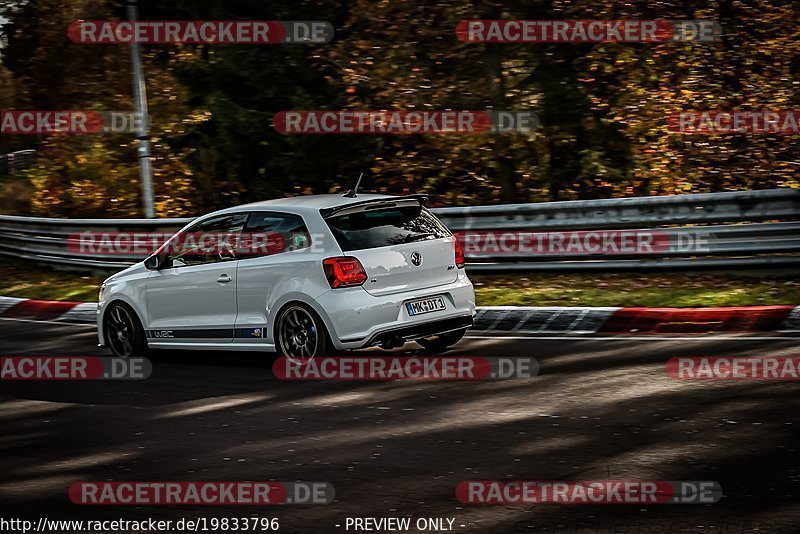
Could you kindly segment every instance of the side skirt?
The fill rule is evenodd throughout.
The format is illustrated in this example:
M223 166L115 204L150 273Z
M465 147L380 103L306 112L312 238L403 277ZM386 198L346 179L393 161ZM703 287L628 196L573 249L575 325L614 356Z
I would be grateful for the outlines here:
M261 343L257 344L251 343L227 343L223 342L217 343L190 343L162 342L148 341L148 347L156 349L180 349L203 350L214 350L247 351L264 351L275 352L275 348L274 344Z

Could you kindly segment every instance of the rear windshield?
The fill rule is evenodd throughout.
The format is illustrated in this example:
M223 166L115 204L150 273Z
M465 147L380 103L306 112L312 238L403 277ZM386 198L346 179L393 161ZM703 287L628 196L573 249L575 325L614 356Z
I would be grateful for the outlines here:
M342 250L349 251L375 248L424 240L448 237L453 234L428 211L419 205L362 211L331 217L326 220Z

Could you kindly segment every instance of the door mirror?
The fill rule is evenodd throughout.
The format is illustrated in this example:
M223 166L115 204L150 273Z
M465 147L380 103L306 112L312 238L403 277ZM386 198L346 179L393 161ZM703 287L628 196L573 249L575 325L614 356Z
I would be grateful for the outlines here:
M160 260L158 255L153 255L149 257L144 261L144 266L149 270L158 270L161 264L161 260Z

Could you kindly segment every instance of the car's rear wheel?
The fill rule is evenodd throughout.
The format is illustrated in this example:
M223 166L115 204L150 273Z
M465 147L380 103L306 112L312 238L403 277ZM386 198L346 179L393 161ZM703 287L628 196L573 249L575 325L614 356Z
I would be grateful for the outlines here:
M329 347L327 331L320 317L309 307L303 304L297 303L288 306L281 311L276 322L276 347L279 353L295 363L304 364L314 357L325 354Z
M442 351L459 342L466 333L467 329L462 329L434 336L414 340L425 349L433 351Z
M131 308L121 303L113 303L106 312L103 319L106 344L115 356L120 357L143 356L148 352L147 343L144 330L138 318Z

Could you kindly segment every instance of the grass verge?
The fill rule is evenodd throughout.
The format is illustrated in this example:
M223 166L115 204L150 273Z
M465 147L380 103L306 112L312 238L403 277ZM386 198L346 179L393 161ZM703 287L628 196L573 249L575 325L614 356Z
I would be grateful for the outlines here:
M63 300L93 302L97 300L99 288L103 281L108 275L97 274L93 275L57 270L53 267L32 264L8 260L3 257L0 261L0 295L5 296L49 300Z
M516 276L476 275L470 276L475 286L479 305L558 306L697 307L796 304L800 304L800 277L794 274L768 275L762 272L749 274L714 274L640 273L620 274L598 273L574 274L544 274Z

